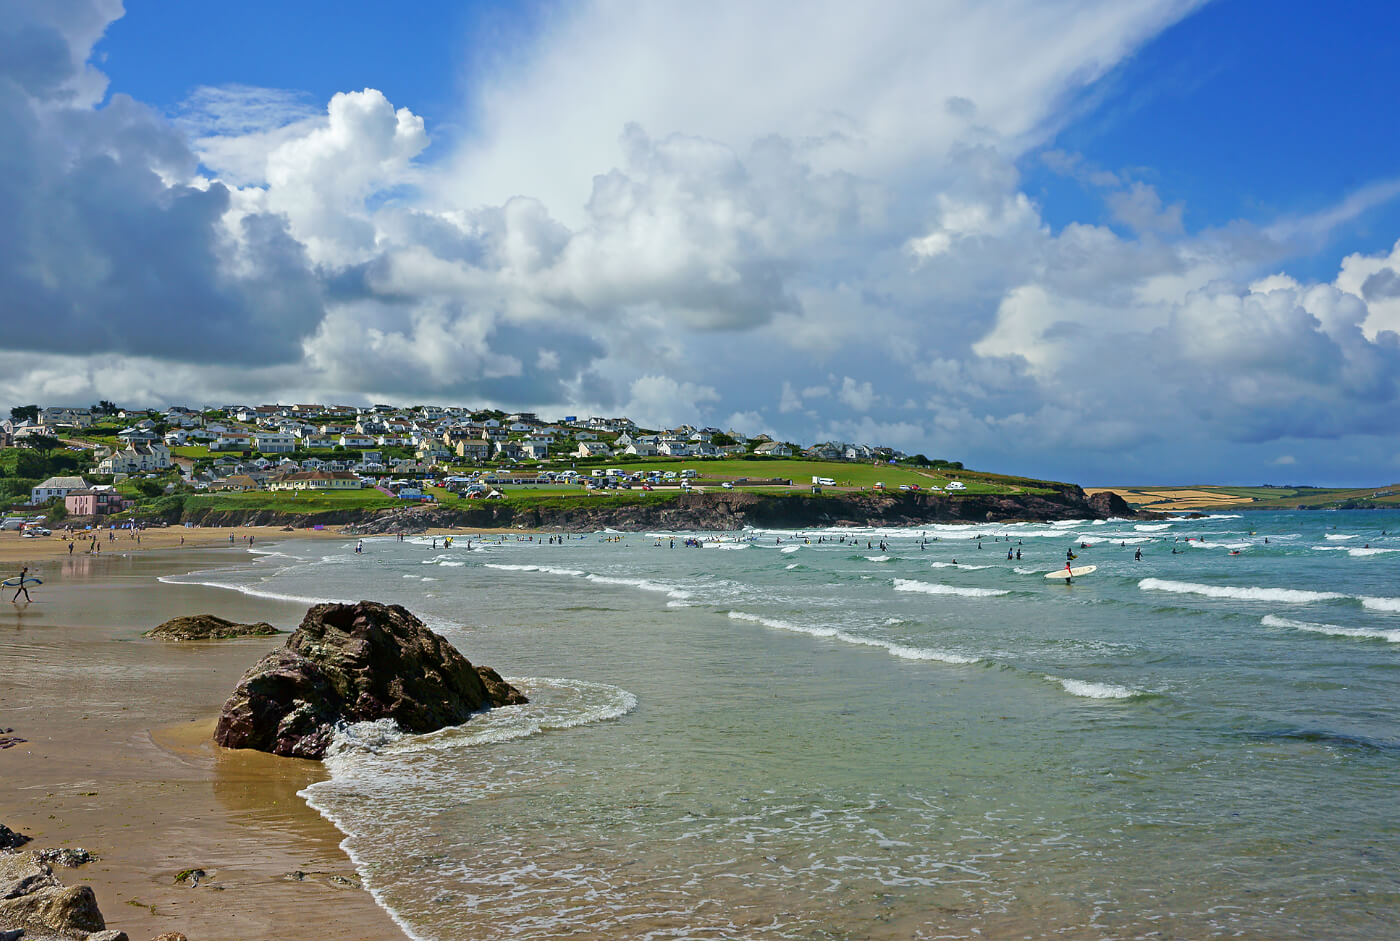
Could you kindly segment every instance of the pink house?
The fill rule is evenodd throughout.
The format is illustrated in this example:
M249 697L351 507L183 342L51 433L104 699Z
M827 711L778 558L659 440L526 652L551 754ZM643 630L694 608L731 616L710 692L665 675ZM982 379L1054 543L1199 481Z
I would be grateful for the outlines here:
M124 500L120 494L115 491L107 489L89 489L70 492L64 499L68 513L73 516L96 516L121 512L125 506Z

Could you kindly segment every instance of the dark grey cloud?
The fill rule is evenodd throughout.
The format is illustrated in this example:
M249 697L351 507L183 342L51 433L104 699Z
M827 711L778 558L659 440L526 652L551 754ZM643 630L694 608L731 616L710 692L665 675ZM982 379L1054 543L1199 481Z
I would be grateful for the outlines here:
M1366 279L1362 285L1362 293L1366 300L1371 301L1385 300L1400 297L1400 274L1390 267L1386 267L1376 272Z
M246 215L229 230L230 192L217 182L204 189L188 186L197 164L181 134L162 116L122 94L97 108L71 102L64 92L82 73L86 50L74 51L71 39L53 24L11 21L0 32L0 125L7 133L0 164L0 292L13 328L19 328L27 348L67 354L114 353L263 366L300 356L300 341L322 318L320 291L302 246L291 238L282 219L262 214Z

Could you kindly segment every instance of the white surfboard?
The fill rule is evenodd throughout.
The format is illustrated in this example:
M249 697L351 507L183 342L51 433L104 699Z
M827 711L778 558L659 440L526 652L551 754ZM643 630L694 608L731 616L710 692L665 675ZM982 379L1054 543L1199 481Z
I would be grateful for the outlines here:
M17 575L0 582L0 586L9 587L16 587L21 585L21 578ZM30 576L23 579L23 586L27 587L39 585L43 583L42 579Z
M1050 572L1044 575L1046 579L1071 579L1092 573L1097 570L1096 565L1086 565L1081 567L1076 567L1071 571L1062 569L1057 571Z

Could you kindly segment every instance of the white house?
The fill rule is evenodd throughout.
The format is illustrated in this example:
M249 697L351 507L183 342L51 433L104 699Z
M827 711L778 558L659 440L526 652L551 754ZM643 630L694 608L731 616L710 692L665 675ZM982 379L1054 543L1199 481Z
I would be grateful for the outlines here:
M363 435L352 435L347 433L341 435L337 443L344 448L373 448L376 444L374 439Z
M579 443L578 448L570 456L580 458L595 457L611 457L613 453L607 444L602 442L596 442L587 441Z
M71 492L75 491L88 490L90 486L85 479L79 476L52 476L31 489L31 504L36 505L48 503L57 498L64 498Z

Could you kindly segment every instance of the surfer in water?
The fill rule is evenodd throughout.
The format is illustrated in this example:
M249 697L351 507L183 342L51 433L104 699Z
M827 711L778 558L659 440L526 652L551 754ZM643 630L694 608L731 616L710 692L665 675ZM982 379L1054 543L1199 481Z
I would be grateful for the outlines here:
M19 595L23 593L26 598L27 603L32 602L32 599L28 593L25 583L29 569L27 565L22 567L19 577L19 582L17 590L11 603L16 603Z

